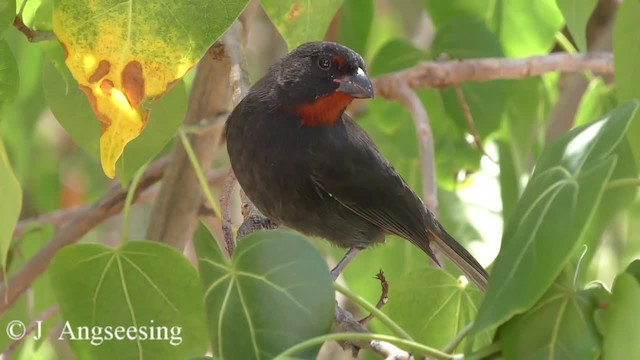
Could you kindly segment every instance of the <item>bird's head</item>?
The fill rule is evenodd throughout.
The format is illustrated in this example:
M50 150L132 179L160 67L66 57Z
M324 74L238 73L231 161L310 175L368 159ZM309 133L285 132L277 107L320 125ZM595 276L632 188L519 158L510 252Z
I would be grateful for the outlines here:
M332 124L338 120L346 108L354 98L373 98L374 94L372 84L366 73L366 67L361 56L347 47L332 42L313 42L304 44L284 57L273 67L278 85L278 100L285 110L295 113L301 120L303 125L314 126L325 124Z

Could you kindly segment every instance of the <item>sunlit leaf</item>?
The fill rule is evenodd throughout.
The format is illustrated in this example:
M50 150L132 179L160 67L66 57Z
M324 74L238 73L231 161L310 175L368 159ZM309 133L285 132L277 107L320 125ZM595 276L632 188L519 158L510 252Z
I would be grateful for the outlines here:
M389 301L383 310L417 341L436 348L444 348L465 327L473 321L482 298L482 293L473 286L460 283L458 279L439 269L433 268L425 268L408 273L402 277L390 283L389 292ZM474 339L474 345L478 346L487 345L492 341L489 333L484 333ZM458 348L458 353L465 347L463 342Z
M640 317L640 284L637 279L632 274L626 273L619 274L613 285L611 301L607 310L607 318L605 326L605 334L603 344L603 359L607 360L620 359L631 359L640 358L640 343L636 337L640 332L640 323L638 320Z
M587 23L599 0L556 0L557 4L563 15L572 37L576 43L578 49L583 52L587 52L586 31Z
M262 231L251 234L240 241L230 262L222 254L211 233L202 225L196 234L195 241L209 322L209 331L214 352L221 359L270 359L280 352L301 341L327 333L333 321L335 306L332 284L326 264L311 244L301 235L284 231ZM302 359L315 359L318 347L309 349L296 356Z
M282 36L285 40L290 50L294 49L305 42L322 40L336 12L345 0L262 0L261 3L265 11Z
M99 155L99 145L100 127L91 108L84 95L78 88L66 67L57 68L53 62L46 62L43 71L43 84L46 97L56 118L74 140L81 148L95 157ZM162 98L151 104L149 108L150 120L144 132L138 137L129 143L118 163L118 175L123 183L127 183L137 169L156 155L171 139L184 118L187 104L186 90L182 81L178 81Z
M507 57L523 57L535 55L542 55L548 52L556 42L555 37L556 32L560 30L563 24L563 17L554 0L543 0L525 1L499 1L494 11L495 30L499 37Z
M143 105L145 100L156 98L164 93L194 65L212 43L230 26L247 4L248 0L226 0L170 3L160 0L150 0L144 3L132 2L85 0L61 0L54 3L53 22L54 33L66 49L66 64L88 99L102 126L100 141L101 157L104 173L111 178L115 176L115 165L126 144L138 136L146 125L149 112Z
M578 245L586 227L596 210L607 182L615 166L616 158L612 153L622 139L637 108L636 102L629 102L617 108L598 121L571 131L550 145L541 156L536 166L536 170L516 207L503 235L502 247L493 267L486 296L474 325L474 331L490 329L504 322L513 316L530 308L546 291L563 268Z
M207 347L206 326L201 298L201 289L195 269L184 256L171 247L156 242L144 241L130 241L123 247L115 249L99 244L80 244L65 248L56 255L50 267L51 281L64 318L72 325L77 337L78 326L99 327L111 326L114 333L117 326L128 328L132 326L145 331L146 339L141 330L134 339L117 340L107 338L106 332L102 333L103 341L68 341L79 359L181 359L205 353ZM154 337L162 340L151 340L152 332ZM167 327L163 331L157 327Z
M593 314L598 305L597 297L592 292L597 291L605 291L597 288L580 291L555 283L539 301L534 307L524 314L516 316L499 328L499 336L504 357L510 359L596 359L601 351L600 339L593 320Z
M632 99L640 99L640 67L638 67L638 60L640 57L640 32L637 31L638 19L637 14L640 14L640 0L623 1L618 10L615 22L613 50L614 56L614 68L616 83L616 92L619 103ZM636 113L636 116L627 135L636 159L640 159L640 114Z

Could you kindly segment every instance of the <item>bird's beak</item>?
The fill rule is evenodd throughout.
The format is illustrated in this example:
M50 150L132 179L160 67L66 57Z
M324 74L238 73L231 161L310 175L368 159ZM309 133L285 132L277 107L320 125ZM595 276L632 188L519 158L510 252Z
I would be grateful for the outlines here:
M333 80L339 84L339 85L336 91L343 92L350 95L354 98L374 98L374 93L373 86L370 80L362 68L358 68L355 74L351 75L347 75L340 78Z

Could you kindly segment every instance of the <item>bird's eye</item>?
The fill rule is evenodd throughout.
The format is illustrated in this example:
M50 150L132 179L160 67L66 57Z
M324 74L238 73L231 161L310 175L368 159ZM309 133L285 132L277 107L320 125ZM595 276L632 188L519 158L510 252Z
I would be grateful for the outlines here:
M323 57L318 60L318 65L320 69L324 70L328 70L331 66L331 60Z

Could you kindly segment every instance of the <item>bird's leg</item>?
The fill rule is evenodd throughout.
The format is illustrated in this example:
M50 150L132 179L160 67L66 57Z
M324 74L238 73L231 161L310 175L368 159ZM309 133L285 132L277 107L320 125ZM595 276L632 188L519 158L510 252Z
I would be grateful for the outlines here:
M335 267L331 270L331 274L333 278L334 282L335 281L344 269L357 254L362 248L355 247L351 247L344 256Z

